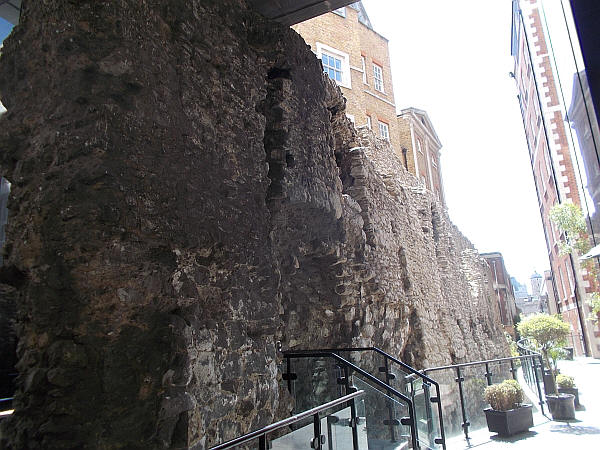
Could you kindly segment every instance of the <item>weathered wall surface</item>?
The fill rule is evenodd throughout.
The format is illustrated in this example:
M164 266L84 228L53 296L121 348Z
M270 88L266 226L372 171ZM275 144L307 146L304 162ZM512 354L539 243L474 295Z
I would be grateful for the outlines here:
M242 0L81 2L55 1L25 3L21 24L5 43L0 70L0 92L8 112L0 118L0 172L13 183L8 230L7 265L2 281L18 289L19 376L15 415L3 424L3 448L203 448L269 422L289 411L290 402L279 383L277 340L287 349L371 343L393 352L418 367L503 353L493 343L500 334L481 263L471 245L454 228L436 202L426 193L415 192L416 183L384 145L355 135L345 118L343 97L323 76L319 63L297 34L249 13Z

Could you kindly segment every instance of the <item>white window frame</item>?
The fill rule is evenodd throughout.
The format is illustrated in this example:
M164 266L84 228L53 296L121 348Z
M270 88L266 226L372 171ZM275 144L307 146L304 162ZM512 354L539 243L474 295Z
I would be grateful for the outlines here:
M380 137L388 141L389 142L390 141L389 128L389 124L386 123L378 120L378 124Z
M361 60L362 76L362 80L364 84L368 84L367 82L366 63L366 57L361 55Z
M383 67L375 63L373 63L373 85L374 89L382 93L385 93L384 88L383 71Z
M367 115L366 118L367 116L367 126L371 131L372 129L372 121L371 116Z
M346 113L346 117L350 120L353 125L355 125L355 116L351 114Z
M346 18L346 8L344 7L340 7L342 8L338 8L332 11L333 13L345 18Z
M324 54L335 57L341 60L342 78L341 82L334 80L339 85L351 89L350 63L350 59L348 54L319 42L316 43L317 51L317 58L322 62L322 55Z

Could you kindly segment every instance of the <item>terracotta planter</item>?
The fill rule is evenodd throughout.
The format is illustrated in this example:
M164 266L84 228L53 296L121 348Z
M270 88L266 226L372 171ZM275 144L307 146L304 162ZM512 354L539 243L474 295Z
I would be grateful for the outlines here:
M484 410L489 431L492 432L496 432L501 436L511 436L523 432L528 431L533 424L532 405L522 405L521 407L506 411L497 411L490 408Z
M553 420L570 420L575 419L575 414L574 395L570 394L559 394L558 396L554 395L546 395L546 400L550 411L552 415Z

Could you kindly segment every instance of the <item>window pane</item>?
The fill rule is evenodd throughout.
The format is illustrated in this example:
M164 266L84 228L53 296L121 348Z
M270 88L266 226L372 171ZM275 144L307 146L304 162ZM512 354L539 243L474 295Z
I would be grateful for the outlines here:
M336 70L335 74L336 74L335 80L336 78L336 81L340 81L341 83L342 79L341 72L337 72Z
M335 59L335 68L339 70L341 70L341 60L337 59Z

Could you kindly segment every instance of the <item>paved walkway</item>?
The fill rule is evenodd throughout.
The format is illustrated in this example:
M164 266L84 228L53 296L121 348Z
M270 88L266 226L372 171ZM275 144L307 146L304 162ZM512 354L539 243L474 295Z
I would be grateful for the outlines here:
M482 450L494 450L498 449L511 450L536 449L600 450L600 360L589 358L576 358L576 361L559 361L559 367L564 374L574 376L579 392L581 406L576 413L576 420L570 421L552 421L548 412L546 418L538 412L534 416L534 426L529 432L508 438L501 438L492 434L486 429L472 432L468 443L464 438L455 438L448 441L448 450L460 450L474 448Z

